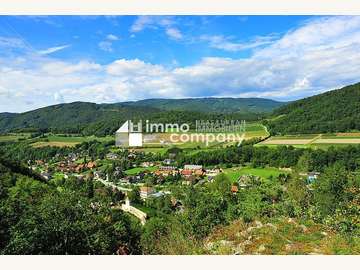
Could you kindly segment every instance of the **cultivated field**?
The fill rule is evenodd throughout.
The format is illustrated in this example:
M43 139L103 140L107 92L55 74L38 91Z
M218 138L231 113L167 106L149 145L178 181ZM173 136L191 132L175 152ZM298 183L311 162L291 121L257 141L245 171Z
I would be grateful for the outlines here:
M275 136L271 137L264 141L258 144L259 145L273 146L284 145L291 145L295 147L299 147L326 148L332 146L341 146L353 144L360 144L360 133L337 133L335 134L309 134L299 135Z
M96 140L101 141L109 141L114 140L113 136L102 137L90 136L67 136L53 135L49 135L44 138L37 139L34 143L31 144L33 147L38 148L49 146L62 147L74 147L74 146L83 142Z

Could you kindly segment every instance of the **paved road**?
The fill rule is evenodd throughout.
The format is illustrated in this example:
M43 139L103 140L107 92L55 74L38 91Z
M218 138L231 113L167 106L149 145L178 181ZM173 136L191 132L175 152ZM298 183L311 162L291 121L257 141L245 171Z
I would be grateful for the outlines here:
M100 182L104 184L105 186L109 186L113 188L117 189L121 191L132 191L132 189L119 186L109 181L99 178L94 178L95 180Z

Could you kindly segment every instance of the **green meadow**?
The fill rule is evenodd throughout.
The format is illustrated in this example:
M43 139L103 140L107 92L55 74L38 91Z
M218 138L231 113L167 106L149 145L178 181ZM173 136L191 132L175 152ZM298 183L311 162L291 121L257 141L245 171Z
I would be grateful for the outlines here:
M233 182L237 181L240 176L243 175L251 175L258 176L264 179L266 179L270 177L271 176L276 177L280 174L284 172L276 168L269 167L263 168L262 168L240 167L242 168L237 167L239 168L229 168L224 170L224 174L228 176L232 182Z
M153 171L157 170L159 168L156 166L152 166L154 167L138 167L127 170L124 172L128 175L135 175L141 172L148 171L152 172Z

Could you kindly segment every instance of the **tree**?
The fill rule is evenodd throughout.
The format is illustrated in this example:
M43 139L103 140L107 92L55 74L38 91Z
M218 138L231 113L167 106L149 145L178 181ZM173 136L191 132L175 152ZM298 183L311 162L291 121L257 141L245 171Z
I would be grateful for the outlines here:
M132 190L127 193L128 199L129 197L130 202L138 203L141 202L140 195L140 190L138 186L135 186Z
M344 167L339 164L335 164L334 166L328 167L315 183L314 190L315 202L320 212L323 216L328 215L334 213L338 205L345 201L347 199L346 195L345 190L349 185L351 177Z
M308 172L310 169L310 163L311 157L309 152L307 151L302 154L304 155L301 155L297 163L296 169L301 172Z

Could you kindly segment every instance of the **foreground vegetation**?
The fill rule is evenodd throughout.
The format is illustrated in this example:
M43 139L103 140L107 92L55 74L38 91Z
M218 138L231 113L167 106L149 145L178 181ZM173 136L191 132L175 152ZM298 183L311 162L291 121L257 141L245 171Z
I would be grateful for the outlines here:
M360 146L352 146L322 150L302 149L284 146L275 148L255 147L257 140L248 141L239 147L234 146L189 154L179 148L168 149L164 154L138 154L135 159L129 160L127 151L117 152L120 157L115 161L105 161L105 155L112 151L113 141L94 141L78 143L75 147L52 147L34 148L24 141L0 143L0 252L4 254L359 254L360 221L359 217L360 205ZM135 175L142 172L139 163L146 161L158 161L168 157L169 153L177 153L174 163L178 166L185 164L200 164L207 168L220 167L225 171L213 180L191 185L182 185L182 180L179 176L165 178L162 185L166 185L171 193L144 201L139 200L139 190L135 188L128 195L135 206L149 214L149 218L144 226L131 216L118 208L123 203L125 194L115 189L109 188L95 180L91 170L82 178L70 177L66 179L59 172L50 180L46 180L29 168L23 161L40 159L50 163L72 153L86 153L86 159L98 161L102 169L109 171L116 166L121 168L124 173ZM309 183L299 172L319 171L321 176L313 183ZM244 175L252 175L245 185L239 185L238 177ZM181 211L174 206L174 200L182 203ZM159 180L155 178L145 180L152 184ZM281 168L291 169L284 172ZM238 189L233 191L234 184ZM133 164L139 164L134 169Z

